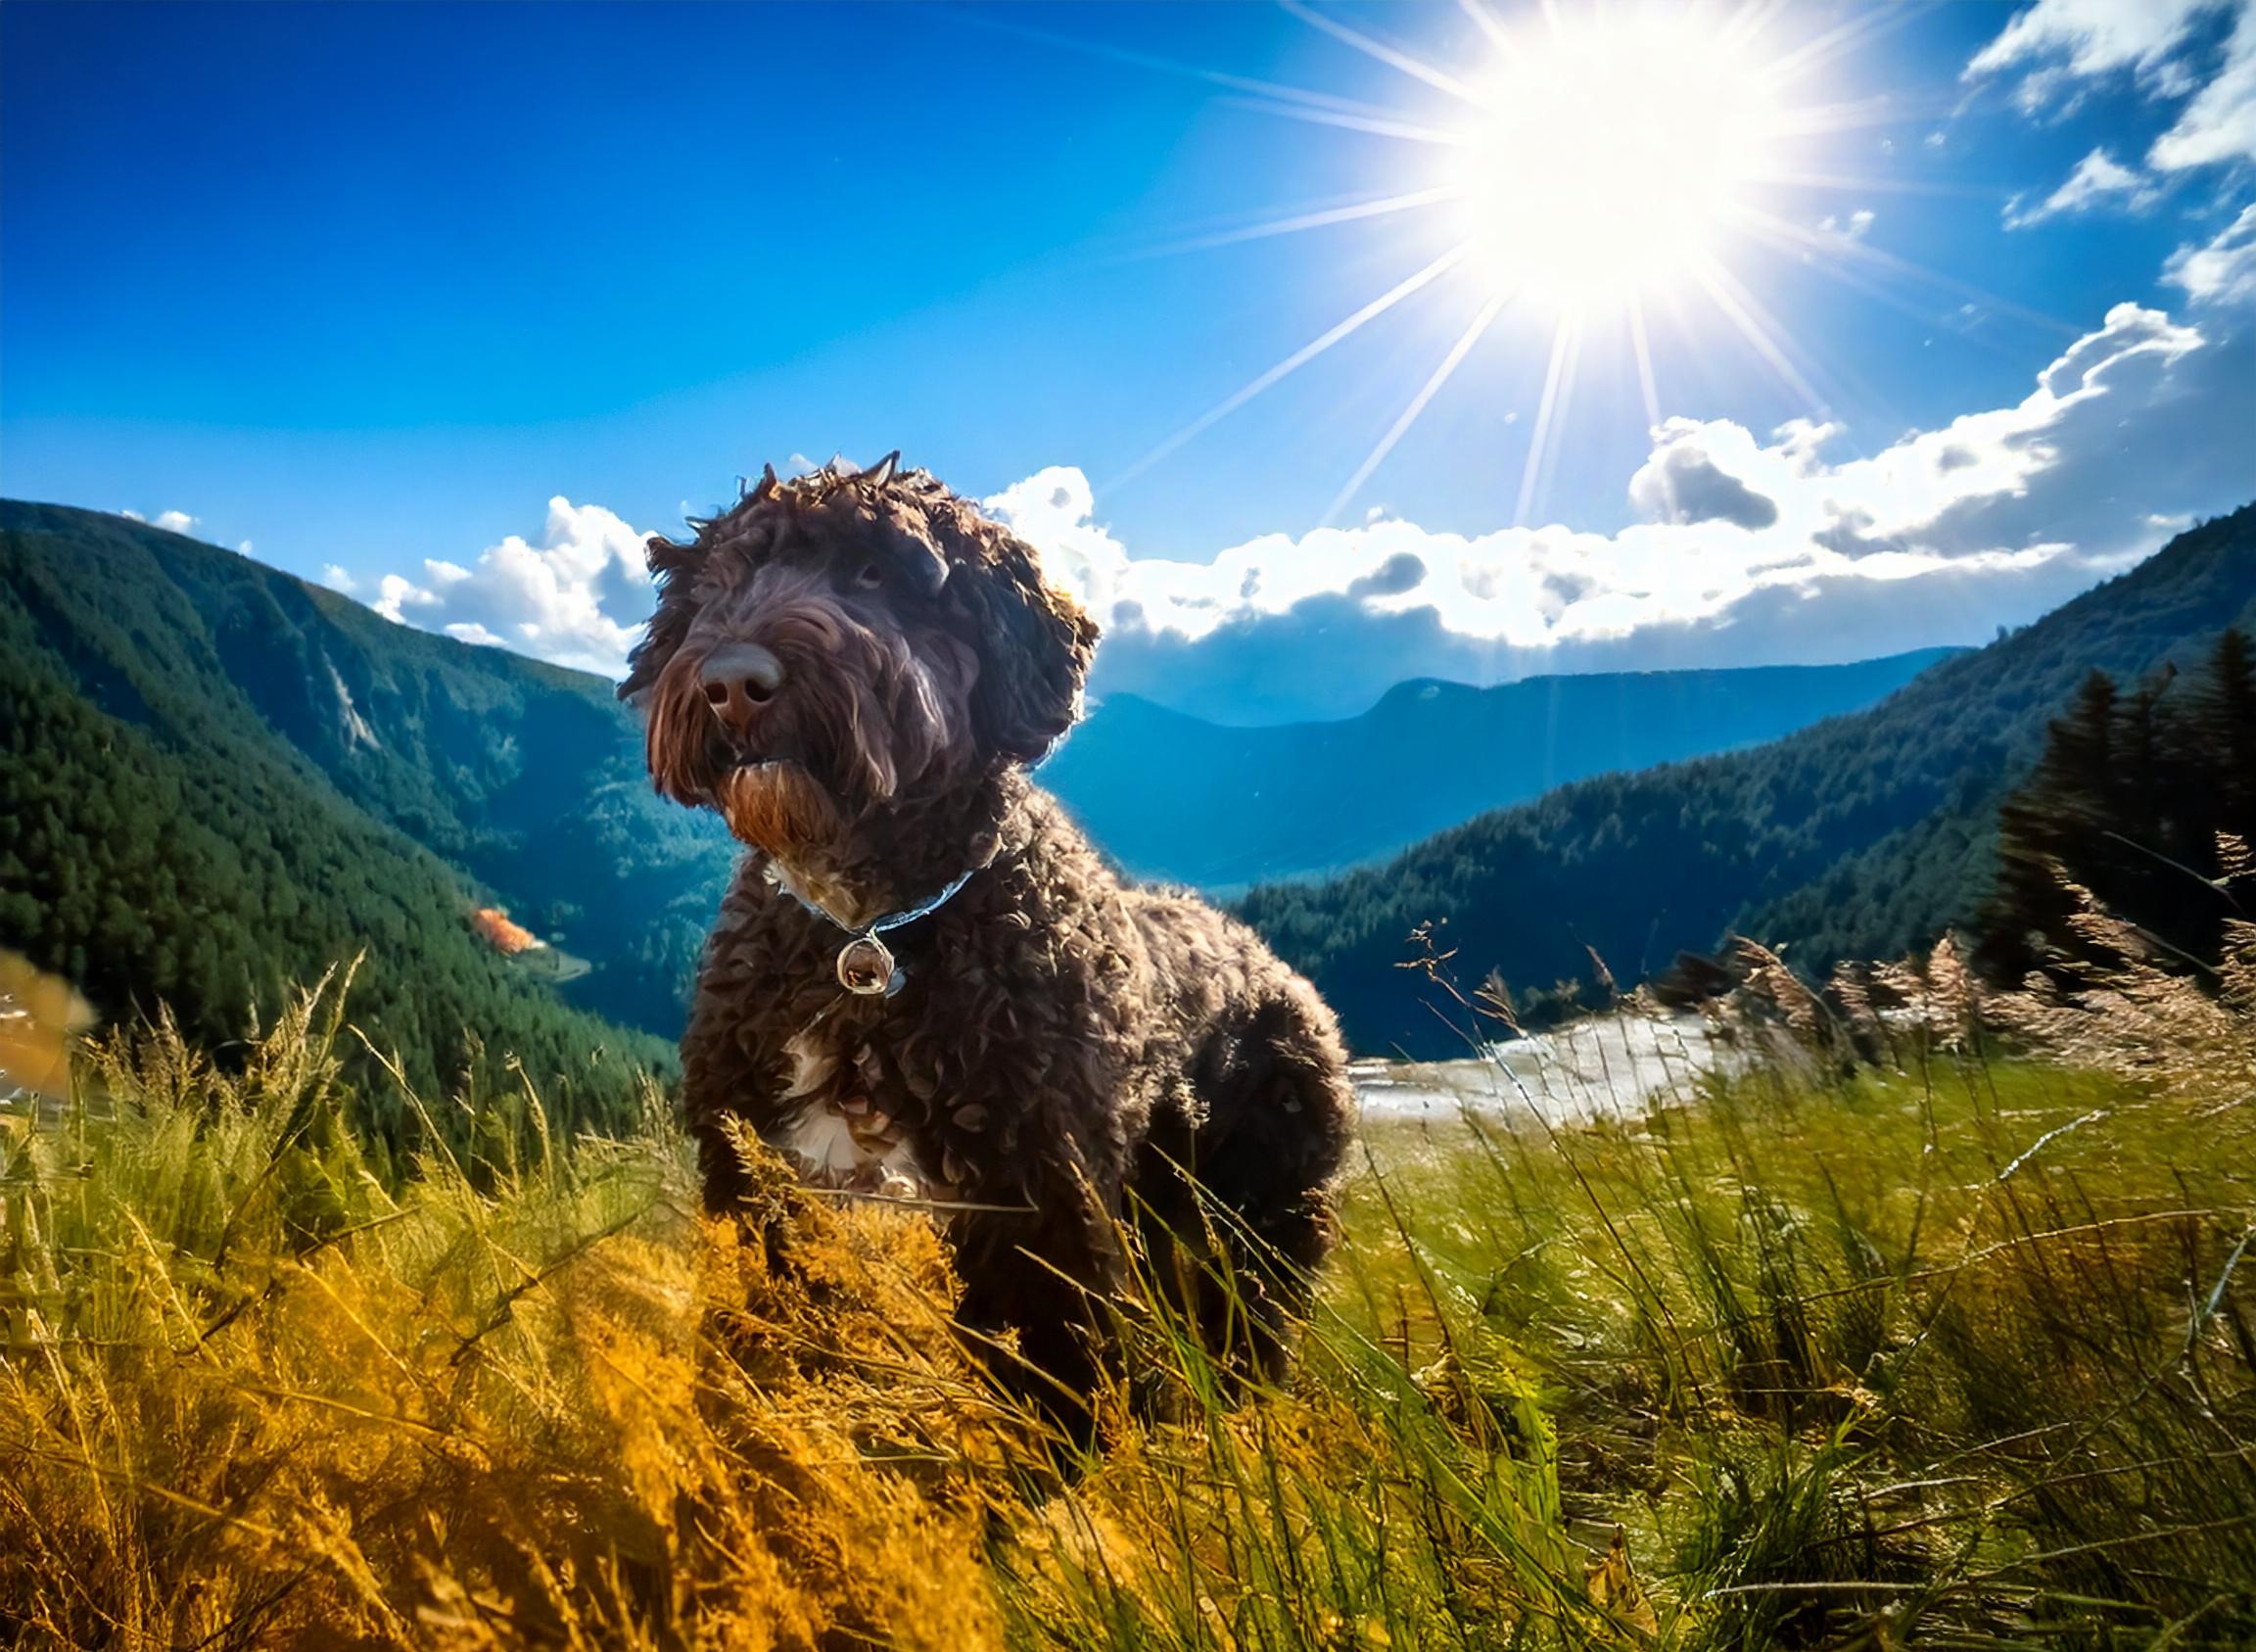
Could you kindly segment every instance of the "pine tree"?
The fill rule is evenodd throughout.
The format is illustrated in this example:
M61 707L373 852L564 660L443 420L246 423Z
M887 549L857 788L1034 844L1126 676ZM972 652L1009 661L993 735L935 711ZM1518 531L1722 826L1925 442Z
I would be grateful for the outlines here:
M2174 672L2156 674L2126 699L2101 673L2088 677L2070 712L2050 725L2044 755L2030 779L1999 808L1999 871L1979 921L1978 961L1993 976L2013 981L2039 966L2067 980L2081 972L2062 954L2074 902L2060 884L2063 874L2089 890L2108 910L2143 931L2159 960L2213 964L2231 900L2218 884L2218 832L2256 833L2256 655L2243 633L2228 630L2198 679L2174 693Z
M2096 839L2115 785L2113 758L2118 687L2106 674L2094 670L2085 678L2071 711L2049 724L2044 754L2030 779L1999 807L1998 876L1979 920L1978 965L1995 978L2017 982L2040 964L2046 937L2059 935L2073 908L2059 879L2072 858L2089 866L2089 857L2074 852Z

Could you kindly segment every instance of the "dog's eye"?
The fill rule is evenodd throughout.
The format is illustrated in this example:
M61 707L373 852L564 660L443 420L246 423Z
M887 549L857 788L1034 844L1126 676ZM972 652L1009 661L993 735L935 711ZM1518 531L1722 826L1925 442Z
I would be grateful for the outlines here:
M855 584L862 589L873 589L884 583L884 573L880 564L873 561L863 565L855 577Z

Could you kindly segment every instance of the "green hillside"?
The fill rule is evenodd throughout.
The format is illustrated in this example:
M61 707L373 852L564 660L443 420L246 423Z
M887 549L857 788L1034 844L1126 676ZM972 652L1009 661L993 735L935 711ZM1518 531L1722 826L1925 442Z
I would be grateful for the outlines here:
M1785 947L1790 961L1816 969L1841 957L1895 957L1975 912L1994 880L1997 806L2040 755L2046 727L2092 669L2134 680L2168 662L2197 666L2226 626L2256 621L2256 505L2184 533L2148 561L1990 647L1943 662L1870 710L1831 719L1759 749L1569 784L1532 803L1485 815L1423 842L1388 864L1315 885L1276 884L1251 891L1242 910L1331 999L1360 1049L1446 1053L1462 1040L1430 1007L1436 994L1420 971L1403 968L1414 928L1427 923L1453 975L1470 989L1494 970L1518 993L1590 975L1589 947L1624 981L1736 929Z
M180 648L177 691L238 716L245 705L257 715L243 729L308 763L349 802L462 871L525 924L595 965L567 994L575 1004L670 1037L680 1028L685 980L733 857L733 844L717 821L674 807L652 794L642 768L639 729L602 679L396 625L351 599L231 552L96 512L0 502L13 564L5 599L21 607L37 578L37 628L72 682L89 692L132 663L140 637L168 639ZM121 600L130 604L131 624L118 628Z
M1484 689L1432 680L1401 683L1360 717L1335 722L1246 728L1219 726L1124 693L1107 697L1041 771L1041 781L1064 799L1096 838L1134 874L1222 889L1343 869L1381 857L1483 811L1529 799L1558 784L1604 772L1632 770L1770 740L1833 714L1869 705L1954 651L1934 649L1845 665L1541 677Z
M622 1030L486 950L465 924L473 900L505 897L521 908L586 891L572 935L611 918L632 897L588 874L589 843L610 843L624 859L640 814L675 830L654 832L654 866L687 850L677 819L641 802L623 720L570 674L403 630L338 596L226 552L115 517L55 507L0 504L0 940L74 980L109 1014L170 1004L195 1042L217 1047L241 1036L254 1006L270 1017L286 989L365 949L352 1016L428 1092L462 1072L480 1039L490 1065L515 1055L568 1123L615 1116L633 1102L635 1064L670 1061L667 1042ZM634 964L652 977L679 967L655 941Z

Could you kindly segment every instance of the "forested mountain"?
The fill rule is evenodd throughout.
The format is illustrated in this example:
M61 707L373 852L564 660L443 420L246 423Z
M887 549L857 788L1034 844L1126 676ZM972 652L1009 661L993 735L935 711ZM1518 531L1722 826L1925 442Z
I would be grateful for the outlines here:
M164 686L313 767L344 799L456 867L531 928L590 959L594 970L567 990L575 1003L671 1036L682 1017L682 987L731 863L733 844L717 821L656 798L643 772L638 726L603 679L393 624L353 600L229 551L99 512L0 502L10 563L0 598L29 618L54 665L97 702L112 682L149 674L152 643L175 651Z
M1431 1008L1438 994L1419 970L1403 968L1413 930L1426 923L1452 975L1469 990L1493 971L1521 994L1590 975L1589 948L1623 981L1736 930L1786 948L1789 961L1815 970L1842 957L1895 957L1976 912L1995 879L1998 804L2039 758L2047 726L2093 669L2136 681L2173 662L2187 670L2207 656L2225 627L2256 623L2256 505L2183 533L2151 559L2010 637L1934 667L1874 708L1831 719L1763 747L1637 773L1586 779L1435 835L1389 863L1316 885L1279 884L1252 890L1241 908L1331 999L1359 1049L1449 1052L1461 1039Z
M1380 857L1482 811L1531 798L1561 782L1611 771L1635 769L1770 740L1832 714L1869 705L1954 650L1935 649L1848 665L1547 677L1483 689L1430 680L1399 684L1364 715L1344 721L1249 728L1223 727L1125 694L1108 695L1044 767L1039 778L1065 801L1100 842L1135 874L1227 890L1265 880L1340 870Z
M666 1019L683 944L693 947L727 855L695 818L649 797L633 727L596 680L394 626L355 603L241 557L114 516L58 507L0 503L0 940L76 981L109 1014L168 1002L203 1044L240 1037L253 1003L271 1014L283 990L366 948L352 1015L428 1091L462 1068L474 1028L490 1055L515 1054L553 1099L568 1075L567 1120L626 1104L633 1086L627 1058L664 1063L671 1042L625 1032L494 956L466 925L475 899L498 899L597 955L603 964L575 989L615 1015Z

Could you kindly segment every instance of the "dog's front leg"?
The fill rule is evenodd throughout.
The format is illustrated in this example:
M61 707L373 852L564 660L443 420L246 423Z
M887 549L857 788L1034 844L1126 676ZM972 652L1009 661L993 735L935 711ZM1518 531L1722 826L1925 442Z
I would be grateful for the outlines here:
M1109 1318L1126 1274L1111 1204L1076 1163L1058 1165L1045 1158L1009 1197L995 1200L998 1207L961 1212L951 1223L950 1238L964 1288L955 1318L999 1385L1046 1413L1076 1438L1086 1438L1093 1422L1092 1400L1104 1380L1118 1373L1117 1347ZM1005 1331L1016 1332L1015 1354L996 1345Z
M758 1132L765 1120L765 1104L779 1090L781 1081L776 1062L760 1061L745 1045L743 1012L702 980L682 1046L683 1117L696 1141L705 1210L713 1214L737 1213L751 1185L740 1145L744 1131Z

